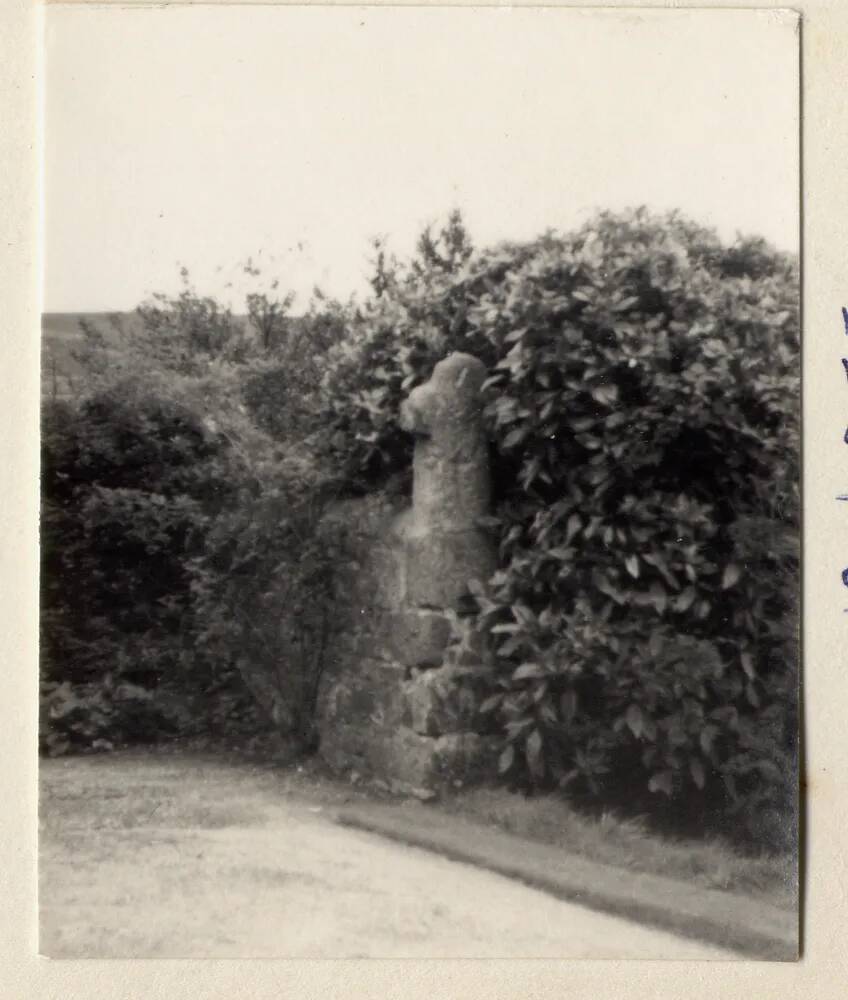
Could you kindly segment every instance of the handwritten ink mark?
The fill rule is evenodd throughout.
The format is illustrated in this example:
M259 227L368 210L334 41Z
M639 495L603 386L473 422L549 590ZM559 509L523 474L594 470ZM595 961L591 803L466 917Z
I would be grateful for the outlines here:
M841 307L845 335L848 336L848 307ZM842 570L841 576L843 585L848 589L848 567ZM848 358L844 357L841 360L847 379L848 377ZM839 495L836 497L837 501L848 502L848 494L844 495ZM846 428L843 437L844 444L848 444L848 428ZM848 608L844 608L843 611L848 614Z

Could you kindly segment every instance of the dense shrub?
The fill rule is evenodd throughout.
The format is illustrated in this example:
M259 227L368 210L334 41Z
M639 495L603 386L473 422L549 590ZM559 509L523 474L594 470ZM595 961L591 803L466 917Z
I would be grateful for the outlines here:
M219 444L193 416L146 385L145 392L122 380L108 393L97 393L77 407L61 404L45 407L42 466L45 615L48 624L54 608L73 623L90 622L93 632L63 639L60 648L53 647L66 632L60 628L47 630L46 662L72 680L86 680L102 660L100 642L110 643L117 637L144 636L145 655L154 663L161 659L159 644L169 648L170 637L178 631L185 608L180 598L188 593L185 558L200 543L211 499L227 487L214 467ZM156 637L150 633L155 621Z
M213 662L196 657L193 642L196 624L191 595L191 558L203 549L209 525L232 498L225 441L211 430L161 380L121 377L76 403L50 403L45 406L42 439L42 677L46 748L54 752L104 740L116 743L198 731L215 711L213 704L203 705L201 694L233 688ZM242 695L242 711L248 710L249 700Z
M305 459L290 456L266 470L271 473L257 488L243 491L237 503L218 519L208 536L204 553L194 561L194 603L199 622L198 643L203 652L216 661L232 663L277 731L283 733L303 749L317 748L314 714L329 636L335 626L332 604L332 572L337 556L335 541L321 521L325 505L335 494L334 483Z
M480 356L490 370L485 416L492 435L497 507L489 524L498 539L501 567L491 581L480 581L478 624L495 642L494 654L477 679L484 725L503 736L502 770L518 783L539 787L557 783L608 794L614 781L689 801L701 792L757 810L784 800L794 787L798 532L798 283L795 262L755 239L724 246L713 233L674 215L655 217L641 211L622 215L602 214L577 232L456 259L451 267L396 267L333 356L324 384L333 448L363 489L407 465L410 444L397 430L397 404L411 386L428 377L434 362L455 348Z
M314 429L315 372L295 358L305 347L293 336L273 347L248 338L225 309L192 293L187 287L175 300L162 297L108 333L89 326L80 359L86 373L80 398L45 404L43 442L42 745L50 753L186 735L220 736L274 730L302 744L313 742L311 715L323 647L321 589L330 548L312 541L325 488L318 464L304 457L305 440ZM329 307L323 336L328 343L337 324ZM301 324L320 325L315 310Z

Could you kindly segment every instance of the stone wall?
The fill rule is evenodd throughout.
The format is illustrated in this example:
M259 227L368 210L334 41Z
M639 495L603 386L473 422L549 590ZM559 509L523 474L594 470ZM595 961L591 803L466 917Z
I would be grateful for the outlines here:
M471 730L471 699L455 677L462 654L452 642L451 613L461 609L470 579L486 579L494 569L495 558L491 542L477 526L477 519L488 511L490 486L486 441L480 421L480 389L485 376L483 364L468 355L452 354L436 366L430 382L412 391L401 412L401 425L416 436L412 505L404 510L382 495L338 504L328 515L346 536L348 558L339 568L336 581L337 625L331 641L317 710L322 754L331 766L377 777L398 791L437 791L447 783L485 778L494 768L493 748Z

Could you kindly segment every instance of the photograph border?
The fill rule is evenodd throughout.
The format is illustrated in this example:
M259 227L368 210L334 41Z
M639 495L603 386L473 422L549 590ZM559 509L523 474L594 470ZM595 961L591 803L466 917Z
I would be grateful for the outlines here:
M715 997L803 996L840 997L846 964L840 933L848 915L843 841L847 807L844 780L848 746L840 739L847 702L841 667L848 621L840 568L848 563L848 509L835 498L848 490L843 439L845 427L842 304L848 304L841 252L848 220L848 193L839 169L848 155L848 123L840 94L848 91L848 72L838 44L848 36L848 9L817 0L796 5L802 16L802 219L804 482L804 557L803 622L804 676L814 682L803 687L802 902L802 959L795 964L524 960L330 961L285 960L52 962L37 957L35 892L36 732L37 565L40 229L40 9L23 2L2 0L0 92L5 109L0 168L3 216L7 221L7 237L0 251L0 283L8 297L2 318L5 425L3 495L5 599L2 608L8 680L0 758L8 800L17 804L0 817L0 842L4 851L0 980L9 996L60 996L253 997L279 994L381 996L472 996ZM730 5L700 2L673 6L719 9ZM787 13L767 4L749 4L763 9L763 17ZM637 4L595 4L633 9Z

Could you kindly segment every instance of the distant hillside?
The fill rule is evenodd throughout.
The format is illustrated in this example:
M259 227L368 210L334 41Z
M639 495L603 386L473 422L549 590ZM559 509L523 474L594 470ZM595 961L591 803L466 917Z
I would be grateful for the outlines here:
M130 327L139 321L134 312L101 313L95 312L71 313L42 313L42 348L49 347L58 351L68 350L68 345L79 344L82 340L81 321L90 322L108 336L113 327L110 316Z

